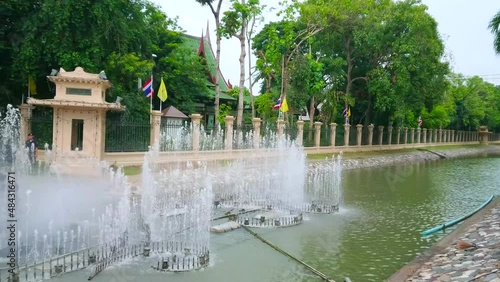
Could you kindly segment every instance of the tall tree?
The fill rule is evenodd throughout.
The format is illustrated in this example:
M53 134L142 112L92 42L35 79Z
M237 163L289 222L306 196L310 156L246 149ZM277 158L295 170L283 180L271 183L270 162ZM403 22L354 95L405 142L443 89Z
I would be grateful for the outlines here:
M219 100L220 92L219 79L220 65L221 43L221 35L219 32L221 25L220 19L221 13L221 8L223 0L195 0L203 6L208 6L210 9L214 17L216 26L216 47L215 70L215 83L214 81L215 87L215 100L214 104L215 116L215 128L217 129L219 126L219 121L218 117L219 113ZM213 5L217 2L216 6Z
M500 55L500 11L495 14L495 15L491 20L489 23L488 27L494 36L494 43L493 41L494 48L496 53Z
M220 33L227 38L234 37L238 39L240 43L240 55L239 59L240 67L239 94L238 101L237 124L237 128L241 128L243 119L244 99L245 79L246 81L245 69L246 47L247 35L249 26L248 25L249 21L256 16L261 13L261 9L259 0L241 0L237 1L234 1L230 10L225 12L222 21Z

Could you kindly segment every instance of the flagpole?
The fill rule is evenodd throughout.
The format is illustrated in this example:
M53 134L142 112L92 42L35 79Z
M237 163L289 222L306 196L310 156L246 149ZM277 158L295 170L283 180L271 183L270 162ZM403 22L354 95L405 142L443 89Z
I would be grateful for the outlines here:
M160 103L160 113L162 110L162 101L159 97ZM163 81L163 77L161 77L161 81ZM160 87L161 87L161 86L160 85Z
M154 90L153 83L153 74L151 74L151 89L150 106L150 123L152 126L152 103Z

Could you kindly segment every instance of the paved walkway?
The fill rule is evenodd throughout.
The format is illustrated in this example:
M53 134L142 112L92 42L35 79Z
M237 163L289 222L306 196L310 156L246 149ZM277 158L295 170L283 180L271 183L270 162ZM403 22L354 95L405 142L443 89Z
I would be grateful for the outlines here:
M407 281L417 282L424 281L477 281L500 282L500 201L497 200L493 202L493 208L489 209L479 220L465 227L464 232L457 230L458 234L450 234L453 238L447 241L445 247L436 252L424 262L420 264L417 269ZM460 241L471 243L475 243L478 247L477 249L467 250L459 250L456 243Z

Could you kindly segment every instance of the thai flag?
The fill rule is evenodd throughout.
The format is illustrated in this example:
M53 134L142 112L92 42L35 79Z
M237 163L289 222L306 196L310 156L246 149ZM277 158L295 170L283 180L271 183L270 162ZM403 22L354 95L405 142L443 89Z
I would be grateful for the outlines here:
M145 96L148 98L152 98L154 93L153 84L153 79L151 76L145 83L142 88Z
M281 98L279 98L277 102L274 106L273 109L279 109L281 106Z
M343 117L347 117L348 113L348 107L346 106L343 111L342 114Z
M423 122L421 117L420 116L418 120L419 126L422 126Z

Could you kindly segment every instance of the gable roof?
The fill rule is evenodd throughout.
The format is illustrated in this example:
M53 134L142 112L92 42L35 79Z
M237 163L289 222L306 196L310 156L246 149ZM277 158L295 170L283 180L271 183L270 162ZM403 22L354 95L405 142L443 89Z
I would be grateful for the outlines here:
M188 117L183 113L173 106L169 106L169 107L163 110L162 109L161 116L163 117L172 118L187 119Z
M213 90L215 98L215 79L216 73L218 78L219 86L221 91L220 98L226 100L237 100L231 96L224 93L231 89L232 87L222 74L220 70L216 72L215 60L215 56L210 42L210 38L208 34L200 37L184 34L184 42L185 46L197 53L197 55L202 56L206 61L209 72L209 78L208 85L211 91Z

